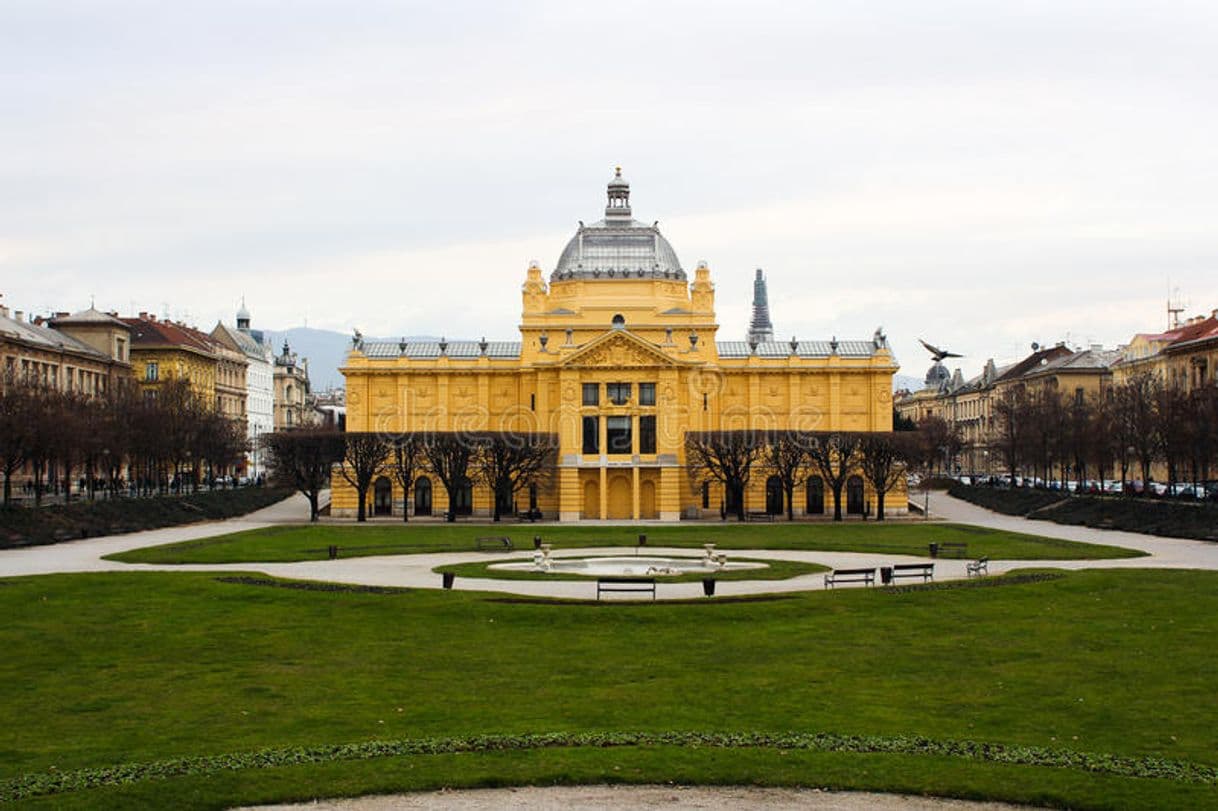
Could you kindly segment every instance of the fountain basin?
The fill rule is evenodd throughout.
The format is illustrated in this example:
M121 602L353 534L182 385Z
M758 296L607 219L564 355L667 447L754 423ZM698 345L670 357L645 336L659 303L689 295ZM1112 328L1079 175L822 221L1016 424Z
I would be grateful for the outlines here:
M711 575L726 572L767 568L767 563L731 561L721 564L710 562L704 557L616 556L595 556L579 558L549 558L548 569L543 570L531 561L489 564L488 569L494 570L583 575L590 577L611 577L615 576L644 577L674 577L692 574Z

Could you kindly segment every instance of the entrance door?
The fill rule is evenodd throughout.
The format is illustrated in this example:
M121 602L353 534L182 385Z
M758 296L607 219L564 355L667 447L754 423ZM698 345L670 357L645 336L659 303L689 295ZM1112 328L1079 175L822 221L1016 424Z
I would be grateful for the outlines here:
M655 482L651 480L643 480L640 484L640 518L647 519L653 519L658 518L658 513L656 501L656 489Z
M771 515L781 515L784 511L784 493L781 479L777 476L770 476L766 482L766 512Z
M630 479L622 475L617 475L610 478L608 490L608 519L631 519L633 511L632 486Z
M806 481L806 513L810 515L817 514L815 515L824 514L825 510L825 497L823 481L819 476L813 476Z
M600 519L600 493L599 482L595 479L590 479L584 483L583 494L583 501L581 513L581 517L588 519Z
M390 481L387 477L383 476L377 478L374 484L374 515L380 516L385 515L390 515L392 511L392 489Z
M455 515L464 516L472 515L472 483L467 481L456 489L456 491L453 495L453 501L451 508Z
M862 477L855 475L847 479L847 513L862 515L864 510L864 487Z
M430 516L432 513L432 486L430 480L425 477L421 477L415 481L414 490L414 502L415 506L414 513L417 516Z

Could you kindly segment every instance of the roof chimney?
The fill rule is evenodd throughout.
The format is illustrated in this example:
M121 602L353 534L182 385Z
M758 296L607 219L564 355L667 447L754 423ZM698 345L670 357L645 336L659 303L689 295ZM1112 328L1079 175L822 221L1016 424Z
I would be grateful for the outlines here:
M9 318L9 310L7 306L0 304L0 317Z
M148 313L145 311L140 311L138 317L142 320L147 320L148 318Z
M24 311L20 310L16 310L14 314L14 320L18 322L22 322L24 315Z

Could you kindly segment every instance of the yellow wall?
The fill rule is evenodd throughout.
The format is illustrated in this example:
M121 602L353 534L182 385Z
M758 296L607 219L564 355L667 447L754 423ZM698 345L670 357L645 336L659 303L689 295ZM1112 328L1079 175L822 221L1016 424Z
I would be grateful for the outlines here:
M692 286L683 280L649 279L569 280L543 284L540 268L532 266L522 290L521 352L519 358L370 358L356 347L345 364L348 430L388 432L427 430L521 430L550 432L559 436L559 467L550 486L539 493L542 512L565 519L654 517L669 520L701 512L701 502L683 466L686 431L751 428L870 431L892 430L891 379L898 366L885 345L868 357L718 357L713 287L707 267L699 266ZM657 445L655 454L605 455L606 417L632 417L636 452L639 440L638 416L656 415ZM354 490L337 474L333 482L333 511L340 515L355 511ZM582 417L600 416L600 454L582 454ZM609 403L604 383L631 383L632 401L619 407ZM600 405L582 406L582 385L599 383ZM639 405L639 383L655 383L656 405ZM490 494L475 487L475 513L490 512ZM764 473L759 474L760 501L749 491L749 509L764 509ZM435 514L444 510L444 490L437 481L432 495ZM903 500L893 496L889 509L899 511ZM624 328L613 328L614 315L625 318ZM709 514L720 511L715 497ZM395 482L394 501L403 497ZM795 499L802 512L802 494Z
M198 353L180 348L168 347L146 348L133 346L130 353L133 372L137 383L143 391L159 389L164 382L185 378L189 380L193 391L210 407L214 407L216 386L216 360ZM147 381L147 367L148 363L156 363L158 367L158 380Z

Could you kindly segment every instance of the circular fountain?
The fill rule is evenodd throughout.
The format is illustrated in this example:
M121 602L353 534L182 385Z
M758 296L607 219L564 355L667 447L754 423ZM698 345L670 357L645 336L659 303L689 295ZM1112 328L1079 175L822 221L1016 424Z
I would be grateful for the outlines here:
M725 554L714 552L714 544L707 544L706 554L700 557L654 556L616 556L552 557L548 549L531 560L491 564L487 568L494 570L579 575L591 577L673 577L692 574L711 575L726 572L766 568L768 564L757 562L728 561Z

